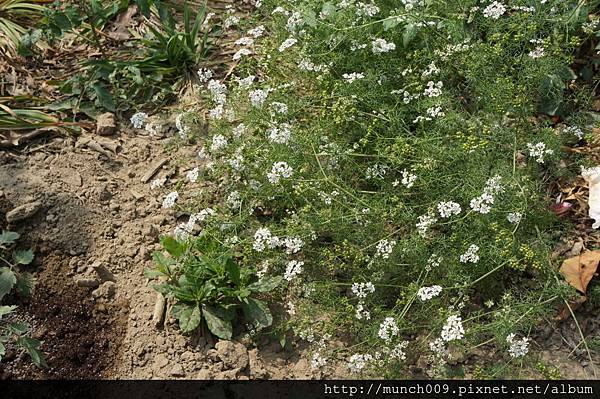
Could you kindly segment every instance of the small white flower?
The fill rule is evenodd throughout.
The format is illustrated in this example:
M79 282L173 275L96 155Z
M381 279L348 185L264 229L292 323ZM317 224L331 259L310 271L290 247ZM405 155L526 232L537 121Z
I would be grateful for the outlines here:
M351 289L354 295L360 299L364 299L369 294L374 292L375 290L375 286L370 282L366 282L368 283L353 283L351 287Z
M460 255L460 259L459 259L461 263L477 263L480 259L478 254L477 253L480 249L477 245L473 244L472 243L464 254Z
M163 202L162 207L166 209L171 208L175 203L179 196L178 192L175 191L170 193L164 198Z
M529 156L536 158L536 162L543 164L545 155L551 155L555 152L551 149L547 149L545 143L539 142L535 144L529 143L528 142L527 147L529 151Z
M272 167L271 172L266 175L270 183L275 184L279 182L281 178L290 178L293 174L293 170L287 163L282 161L283 162L275 162Z
M391 341L393 338L399 334L399 329L395 321L392 317L388 317L380 324L380 328L378 334L379 338L387 342Z
M486 7L483 11L483 15L487 18L495 19L499 19L506 11L506 7L501 3L497 1L494 1Z
M512 333L506 337L506 340L510 345L508 352L509 352L510 356L516 358L525 356L528 353L529 339L525 337L520 339L515 339L516 334Z
M298 41L297 39L293 38L288 38L279 46L278 51L281 52L282 52L291 47L295 45Z
M349 73L345 73L341 76L349 83L352 83L357 80L362 79L366 76L362 73L352 72L354 73L347 74Z
M199 168L197 167L187 172L186 176L187 180L193 183L197 181L199 174Z
M445 201L447 202L442 202L438 203L437 208L439 213L442 218L447 218L454 215L458 215L461 211L462 210L460 204L457 203L452 201Z
M396 245L396 241L394 240L390 240L384 239L380 241L379 241L377 245L377 250L375 256L376 257L380 257L384 259L388 259L393 251L393 249Z
M372 41L372 52L375 54L379 54L388 52L392 51L396 49L396 45L392 42L388 42L384 39L383 38L379 38Z
M287 264L286 269L284 276L284 278L288 281L290 281L304 270L303 269L304 262L300 261L292 260Z
M261 107L264 103L266 100L268 96L268 92L264 90L260 89L250 91L249 96L251 104L255 107Z
M417 295L421 301L426 301L433 298L434 297L438 296L441 292L442 291L442 287L438 285L432 285L434 286L426 287L422 287L418 290Z
M148 117L147 113L141 112L140 112L133 114L130 120L134 128L139 129L143 127Z
M441 337L443 341L448 342L455 340L459 340L463 338L465 332L462 324L462 320L460 316L453 315L448 317L446 324L442 327Z
M393 359L400 360L406 360L406 355L404 351L408 346L408 341L404 341L402 342L397 344L391 351L389 356Z
M201 83L205 83L209 81L213 76L213 71L209 69L205 68L202 68L197 71L197 74Z
M533 50L528 53L528 54L531 58L536 59L543 57L545 55L544 48L540 46L538 46Z
M228 143L227 139L222 135L218 134L217 133L214 137L213 135L212 143L210 148L211 152L217 152L227 147Z
M401 183L407 188L411 188L414 184L417 178L417 176L409 172L406 169L401 172L402 178L402 179Z
M514 224L518 224L521 221L522 217L522 213L518 212L512 212L507 215L507 219L510 223Z

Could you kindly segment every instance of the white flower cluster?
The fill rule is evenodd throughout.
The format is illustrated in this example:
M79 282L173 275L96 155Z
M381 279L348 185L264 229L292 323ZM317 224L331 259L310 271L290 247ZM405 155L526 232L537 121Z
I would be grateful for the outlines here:
M516 336L513 332L506 337L506 341L510 346L508 350L510 356L516 358L525 356L528 353L529 339L525 337L520 339L515 339Z
M355 72L348 74L349 73L345 73L341 76L349 83L352 83L357 80L362 79L366 76L362 73Z
M284 278L288 281L294 280L292 279L302 272L304 263L305 262L293 260L289 262L288 263L284 274Z
M496 20L500 18L506 11L506 9L505 5L497 1L494 1L486 7L483 11L483 15L487 18L496 19Z
M543 47L539 46L536 47L536 48L528 53L528 56L534 59L542 58L545 54L545 51Z
M578 140L582 140L583 139L585 134L582 129L576 126L571 126L564 128L563 133L570 134L572 134L576 136Z
M443 83L442 81L434 82L435 81L430 81L427 83L427 87L424 91L424 95L428 97L438 97L442 95L442 91Z
M261 107L264 103L266 100L268 96L268 92L264 90L260 89L255 89L257 90L254 90L249 93L249 97L251 104L255 107Z
M301 250L304 245L304 242L300 237L294 236L290 237L287 237L281 240L279 244L285 247L285 252L288 254L293 254L297 253Z
M318 369L324 367L327 363L327 359L322 356L320 352L315 352L312 357L311 362L311 368L314 369Z
M392 317L387 317L380 325L378 336L383 340L387 342L391 341L393 338L399 334L399 329L395 321Z
M507 215L507 219L510 223L514 224L518 224L521 220L523 215L519 212L512 212Z
M205 83L209 81L213 76L213 71L209 69L205 68L200 68L197 72L197 73L200 83L204 84Z
M460 255L460 259L459 259L461 263L477 263L480 259L478 254L477 254L480 248L476 245L472 243L464 254Z
M264 34L265 30L265 29L264 25L260 25L256 27L251 29L247 32L247 34L255 38L255 39L260 37Z
M422 287L418 290L417 295L421 301L426 301L433 298L434 297L438 296L441 292L442 291L442 287L438 285L432 285L434 286L426 287Z
M228 196L226 200L226 203L230 209L238 209L242 204L240 193L237 191L232 191Z
M405 169L401 172L402 178L401 183L407 188L411 188L414 184L417 178L417 176L409 172Z
M448 342L455 340L459 340L463 338L465 332L462 324L462 320L460 316L453 315L448 317L446 324L442 327L441 337L443 341Z
M278 237L272 235L271 231L267 228L258 228L254 235L253 249L257 251L257 252L261 252L265 250L267 246L271 249L275 248L280 245L280 241Z
M384 239L378 242L376 249L377 248L375 255L375 257L380 257L384 259L388 259L392 252L396 244L396 240L390 240Z
M360 2L356 4L356 15L360 17L373 17L378 14L380 10L378 6L372 3L366 3Z
M214 215L216 212L211 208L206 208L195 214L190 215L188 221L184 223L180 223L174 230L174 236L179 240L186 240L193 231L197 223L201 222L210 216Z
M295 45L298 41L296 38L288 38L278 47L279 52L282 52L291 47Z
M280 125L272 128L268 130L269 140L274 143L281 144L287 144L291 137L291 128L289 124L285 123Z
M396 49L396 45L392 42L388 42L384 39L382 38L378 38L374 40L373 40L371 44L372 44L372 52L375 54L387 53Z
M282 178L290 178L293 174L293 170L286 162L280 161L282 162L275 162L272 167L271 171L267 175L269 182L273 184L277 184Z
M494 203L495 195L503 192L503 188L500 182L501 180L501 176L497 175L488 180L485 188L483 194L475 198L470 201L470 206L473 210L482 214L486 214L490 212L492 203Z
M445 201L438 203L437 208L438 212L442 218L447 218L454 215L458 215L461 211L462 210L460 204L457 203L452 201Z
M406 360L406 355L404 351L408 346L408 341L404 341L399 343L390 351L389 357L393 359L400 360Z
M288 110L288 108L287 104L280 102L273 102L270 104L271 114L271 115L278 114L287 114Z
M364 303L362 301L357 304L355 311L355 317L359 320L365 319L366 320L370 320L371 316L370 312L364 307Z
M186 173L186 177L189 182L194 183L196 182L199 176L199 168L197 167L191 170Z
M139 129L143 127L147 120L148 116L146 113L142 112L136 112L130 119L130 120L134 128Z
M211 152L218 152L222 150L227 147L228 143L227 139L221 134L217 134L213 136L211 146L210 148Z
M410 11L416 7L417 6L423 6L424 4L424 0L402 0L402 2L404 5L406 11Z
M430 271L435 268L439 267L443 259L442 257L434 253L429 258L425 267L426 271Z
M365 283L353 283L351 287L352 293L357 297L360 299L364 299L366 298L368 294L373 293L375 290L375 286L371 283L373 282L369 282Z
M431 214L425 214L427 215L422 215L418 217L418 221L416 225L417 230L421 237L426 237L430 226L437 222L437 219Z
M544 156L551 155L555 152L551 149L547 149L545 143L539 142L535 144L532 143L528 143L527 146L529 152L529 156L536 158L536 162L543 164L544 162Z
M347 367L353 373L360 373L368 364L374 360L373 356L369 354L355 354L350 357Z
M165 210L166 209L173 207L175 203L179 196L179 193L176 191L170 193L164 198L162 206Z

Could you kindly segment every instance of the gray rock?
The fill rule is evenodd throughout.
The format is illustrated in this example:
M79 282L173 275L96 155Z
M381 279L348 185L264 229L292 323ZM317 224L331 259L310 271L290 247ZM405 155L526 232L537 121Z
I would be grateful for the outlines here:
M249 360L247 348L241 344L223 340L220 340L216 343L215 348L219 357L227 369L243 369L248 366Z
M34 215L41 207L41 202L37 201L27 203L19 206L13 209L6 214L6 218L7 222L12 223L20 221L28 218Z
M76 278L75 282L77 286L82 287L92 288L96 288L100 286L100 282L98 279L94 279L82 277L78 277L80 278Z
M96 134L106 136L115 134L116 128L116 122L115 115L109 112L107 112L98 116L96 122Z

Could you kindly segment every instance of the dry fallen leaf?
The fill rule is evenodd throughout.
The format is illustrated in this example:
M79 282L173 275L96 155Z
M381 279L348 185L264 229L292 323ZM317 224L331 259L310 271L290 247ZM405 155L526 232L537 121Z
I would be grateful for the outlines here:
M569 302L568 305L563 305L559 313L555 318L556 321L563 321L569 319L571 316L571 312L573 312L581 306L588 298L584 295L574 300Z
M600 250L584 252L582 255L576 256L565 260L561 266L560 271L565 277L568 283L582 293L585 294L588 285L597 270L600 259Z

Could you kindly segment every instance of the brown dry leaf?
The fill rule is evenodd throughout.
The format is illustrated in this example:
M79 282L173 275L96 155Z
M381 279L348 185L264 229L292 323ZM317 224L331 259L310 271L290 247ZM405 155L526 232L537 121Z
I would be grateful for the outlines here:
M566 278L567 282L579 291L584 294L586 293L587 286L596 272L600 261L600 250L584 252L582 255L576 256L565 260L561 266L560 271Z

